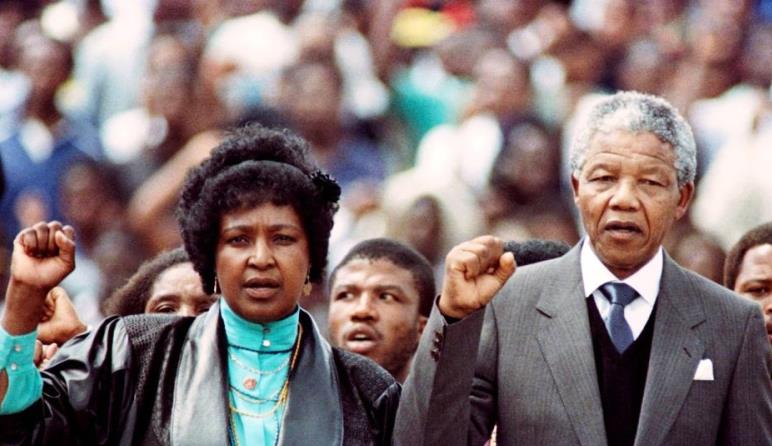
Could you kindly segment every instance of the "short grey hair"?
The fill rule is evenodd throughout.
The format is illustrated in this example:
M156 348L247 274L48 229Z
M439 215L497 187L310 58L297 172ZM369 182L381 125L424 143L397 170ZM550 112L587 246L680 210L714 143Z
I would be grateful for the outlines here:
M608 133L617 130L633 132L651 132L663 142L670 143L675 153L675 165L679 187L694 180L696 172L696 144L690 126L674 107L665 100L659 97L632 91L623 91L602 99L592 107L583 125L579 128L571 146L570 164L573 174L578 176L585 162L585 155L596 132Z

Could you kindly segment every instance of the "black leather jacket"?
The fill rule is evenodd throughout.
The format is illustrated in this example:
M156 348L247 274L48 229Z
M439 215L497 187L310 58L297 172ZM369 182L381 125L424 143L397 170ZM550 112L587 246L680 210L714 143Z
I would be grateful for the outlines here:
M110 317L96 329L74 339L63 347L43 374L43 398L22 413L0 417L0 445L220 445L229 444L228 431L226 341L217 304L206 313L194 319L162 316L133 316L125 318ZM389 445L401 388L389 374L368 359L333 348L322 338L310 316L301 309L300 322L305 329L297 365L290 382L289 395L279 440L281 445Z

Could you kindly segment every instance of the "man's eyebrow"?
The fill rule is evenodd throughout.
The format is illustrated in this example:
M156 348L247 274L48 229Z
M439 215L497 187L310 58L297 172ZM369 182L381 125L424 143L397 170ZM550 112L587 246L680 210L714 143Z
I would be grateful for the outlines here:
M751 283L760 283L765 284L772 283L772 278L770 277L765 276L759 277L755 276L751 276L751 277L741 283L744 285Z
M376 290L381 291L396 290L402 292L404 292L404 288L400 285L395 283L396 284L390 284L386 283L388 284L380 284L374 287Z
M333 291L341 289L358 289L359 287L356 283L346 282L340 282L336 281L336 282L331 288Z
M591 162L588 162L587 165L589 166L590 170L601 169L610 170L616 167L617 167L618 163L611 162L607 161L595 161Z

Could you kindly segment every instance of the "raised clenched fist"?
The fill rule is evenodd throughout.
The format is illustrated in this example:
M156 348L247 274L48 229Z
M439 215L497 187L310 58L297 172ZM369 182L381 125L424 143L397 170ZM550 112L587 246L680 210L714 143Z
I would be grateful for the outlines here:
M446 256L445 267L445 275L439 305L440 310L444 315L456 318L462 318L487 305L515 271L516 267L513 253L503 253L503 244L501 240L492 236L482 236L455 246Z
M75 232L71 226L64 226L58 221L38 223L21 231L15 238L11 260L11 274L6 296L6 303L3 326L8 332L15 335L30 332L36 328L38 323L43 318L45 308L44 304L48 292L62 281L75 267Z

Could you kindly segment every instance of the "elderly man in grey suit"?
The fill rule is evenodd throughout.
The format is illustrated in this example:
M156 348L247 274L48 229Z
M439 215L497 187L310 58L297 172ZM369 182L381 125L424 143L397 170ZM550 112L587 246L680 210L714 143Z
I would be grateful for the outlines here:
M447 256L444 284L421 341L400 405L395 433L398 445L483 445L496 424L498 445L654 446L659 445L772 445L772 355L758 306L742 300L726 290L678 266L660 247L663 237L674 222L685 214L694 192L695 144L690 128L672 106L658 97L623 91L601 101L593 109L584 128L573 142L571 155L573 195L588 236L561 258L521 268L511 277L516 267L511 253L503 253L501 241L488 235L456 246Z

